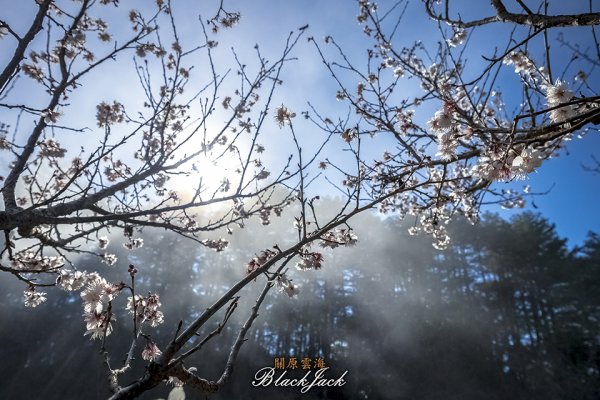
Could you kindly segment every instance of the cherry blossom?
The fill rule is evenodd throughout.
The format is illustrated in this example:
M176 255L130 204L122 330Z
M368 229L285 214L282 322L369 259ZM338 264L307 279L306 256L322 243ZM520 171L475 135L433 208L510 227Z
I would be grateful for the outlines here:
M142 358L145 360L149 361L153 361L162 353L156 344L156 343L150 341L146 346L142 352Z
M97 339L101 339L111 334L113 330L112 323L115 319L111 312L108 310L101 311L91 310L87 310L83 315L86 323L86 329L85 335L90 335L91 340Z
M25 299L24 299L26 307L34 308L38 306L47 300L45 292L36 291L34 287L31 287L24 291L24 295Z
M88 312L94 312L99 313L106 309L109 302L111 301L119 294L122 287L108 282L103 278L94 276L86 285L85 288L81 293L81 297L84 303L84 309Z
M276 284L280 291L285 294L292 298L298 295L300 291L297 285L293 284L292 280L288 278L284 273L276 278Z

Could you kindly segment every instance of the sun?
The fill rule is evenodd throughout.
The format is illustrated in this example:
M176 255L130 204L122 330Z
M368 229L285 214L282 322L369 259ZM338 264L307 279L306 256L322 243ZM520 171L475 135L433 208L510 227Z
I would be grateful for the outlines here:
M203 201L214 196L225 195L234 190L239 178L240 162L233 153L227 152L223 154L202 153L195 159L186 165L176 174L171 176L171 185L183 201L187 201L191 200L196 192L200 190Z

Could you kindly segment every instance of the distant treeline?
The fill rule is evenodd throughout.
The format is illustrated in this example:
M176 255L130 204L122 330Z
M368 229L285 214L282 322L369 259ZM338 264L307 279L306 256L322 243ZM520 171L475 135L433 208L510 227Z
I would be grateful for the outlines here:
M357 247L324 252L325 264L321 271L288 271L291 278L302 288L298 299L289 299L284 293L271 293L244 346L229 386L223 392L205 396L209 399L457 399L600 399L600 237L592 232L582 246L570 250L549 221L539 215L524 212L508 221L489 214L475 227L459 221L449 227L453 244L445 251L434 250L428 237L409 237L406 224L365 215L354 224L360 240ZM0 335L0 399L103 399L109 396L106 375L98 352L100 344L83 337L84 327L79 296L49 289L49 301L32 311L22 306L22 287L6 278L1 282ZM260 248L276 240L278 235L256 238L250 226L236 234L237 240L221 255L172 234L144 236L145 248L132 253L120 249L117 267L97 266L97 260L81 258L76 265L85 269L102 268L114 281L127 280L126 265L131 262L140 270L138 288L159 292L164 307L166 323L157 330L147 331L160 346L171 339L179 319L186 320L200 311L244 274L244 265ZM328 375L337 377L347 370L347 385L334 389L316 389L301 395L298 388L253 388L250 383L258 369L272 365L276 357L321 358L330 369ZM253 293L264 283L260 282L243 294L238 309L222 334L211 341L187 363L208 379L218 378L226 360L231 342L254 301ZM130 318L123 312L106 344L124 355L130 340ZM166 398L169 390L164 388L142 397L147 399ZM199 339L216 327L220 317L200 332ZM201 395L187 391L188 398L205 399ZM302 375L299 371L288 371L290 376Z

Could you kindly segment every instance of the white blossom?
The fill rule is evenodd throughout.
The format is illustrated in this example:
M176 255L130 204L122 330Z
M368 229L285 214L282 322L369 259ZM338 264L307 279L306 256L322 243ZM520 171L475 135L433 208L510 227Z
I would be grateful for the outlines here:
M291 122L291 118L293 118L297 115L295 113L291 112L283 105L282 105L278 107L277 106L276 111L275 119L280 129L281 127L282 129L286 122Z
M277 253L269 249L267 249L260 252L260 254L255 257L246 264L246 269L247 275L251 273L256 269L262 266L275 256Z
M158 347L154 342L149 342L146 346L142 352L142 358L147 361L153 361L162 353Z
M57 283L58 287L64 290L69 291L73 291L81 289L86 283L90 278L85 271L76 271L65 269L61 269L59 272L59 276L57 279ZM95 279L95 275L94 277L91 279Z
M553 85L548 85L546 88L546 95L547 101L549 106L553 106L565 103L569 101L574 97L574 93L569 89L568 84L564 81L557 79Z
M38 271L49 271L58 269L64 265L64 258L60 256L40 256L30 251L15 254L11 263L11 267L15 269Z
M446 231L445 227L441 226L439 226L434 230L433 235L433 236L435 240L432 244L435 249L439 250L445 250L448 246L450 242L450 238Z
M421 229L421 228L417 226L413 226L408 229L408 231L409 235L414 236L418 235L420 233Z
M62 148L58 142L53 138L47 138L44 140L39 142L38 144L40 147L40 157L51 157L60 158L65 157L66 149Z
M435 113L433 118L428 121L427 122L430 128L436 133L440 132L444 132L451 128L452 124L452 116L447 112L443 110L440 110Z
M453 159L456 155L456 150L458 146L458 142L451 133L442 133L437 135L438 141L438 150L436 154L437 157L444 161L449 161Z
M527 73L531 73L535 69L535 65L534 65L526 54L526 53L519 51L512 51L504 58L503 63L507 65L514 65L516 73L526 72Z
M144 315L147 321L149 321L151 326L155 327L163 323L164 323L164 315L161 311L154 309L147 308L145 313Z
M11 148L12 147L9 141L7 140L6 135L0 135L0 150L7 150Z
M352 229L336 229L336 230L327 232L321 237L320 246L330 248L335 248L339 246L346 246L350 247L355 245L358 241L357 237L354 233Z
M284 273L276 278L276 284L280 291L281 292L287 294L291 298L298 295L300 289L295 285L293 284L292 280L288 278Z
M39 82L42 82L44 78L44 74L42 70L36 65L27 64L23 64L22 67L23 72L28 76L33 79Z
M103 250L105 250L107 247L109 243L109 241L107 237L106 236L102 236L98 238L99 244L99 248Z
M225 239L222 238L214 240L212 239L205 239L201 241L202 244L209 248L213 249L218 252L225 250L229 244L229 241Z
M114 100L112 105L105 102L101 102L100 104L96 106L97 110L96 117L98 127L103 127L123 122L125 116L124 111L123 105L115 101Z
M396 78L400 78L403 77L405 72L403 68L401 67L396 67L393 72L393 73Z
M563 106L554 109L550 111L550 118L552 122L556 123L560 123L565 121L575 116L576 112L572 105Z
M144 241L142 238L134 238L136 239L129 238L129 242L123 243L123 247L130 250L135 249L137 249L143 247Z
M456 30L451 38L447 40L448 45L451 47L456 47L461 44L466 40L467 34L465 29L460 28Z
M130 314L135 314L136 316L137 323L149 322L152 327L155 327L164 322L164 314L158 309L161 305L158 294L149 293L147 297L144 297L140 295L135 295L135 302L133 297L129 297L127 301L126 310L128 310Z
M24 291L24 302L26 307L34 308L47 300L45 292L41 292L35 291L34 287L30 287Z
M320 269L324 260L322 254L317 252L311 252L307 249L302 251L299 255L300 259L294 266L299 270L304 270L302 271L313 269Z
M573 105L567 105L559 106L570 101L574 98L574 93L569 88L567 83L559 79L552 85L548 85L546 88L546 96L548 107L558 107L551 110L550 113L551 122L558 123L568 120L577 114Z
M522 179L532 172L541 165L543 155L540 151L529 148L525 148L518 156L513 159L512 164L512 171L516 177Z
M108 253L105 253L103 256L103 262L108 265L111 266L115 265L118 259L116 255Z
M57 122L59 117L63 114L62 113L58 111L54 110L48 110L43 113L45 123L49 124Z
M102 339L105 335L107 336L112 333L113 329L111 321L115 319L113 315L107 310L99 312L94 310L88 310L83 314L86 324L86 328L87 330L84 335L90 335L90 339Z
M84 310L87 312L94 312L98 313L102 312L106 305L116 297L120 291L121 287L108 282L103 278L96 276L93 280L89 281L86 285L85 289L80 293L84 303Z

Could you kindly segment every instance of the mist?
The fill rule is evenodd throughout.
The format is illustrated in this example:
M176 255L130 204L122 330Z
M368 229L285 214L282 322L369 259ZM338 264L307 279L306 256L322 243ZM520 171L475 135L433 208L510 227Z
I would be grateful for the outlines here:
M600 238L591 232L583 245L570 249L544 216L530 213L518 214L508 221L489 213L476 227L459 220L448 227L453 241L445 252L433 249L430 237L408 235L409 222L363 213L350 223L360 239L355 247L323 250L325 262L319 271L297 271L291 263L287 274L301 290L296 299L272 289L242 348L231 380L221 393L201 395L184 387L186 398L231 399L482 399L596 399L600 393ZM0 339L1 375L0 399L80 399L103 399L110 396L99 342L86 338L80 296L48 287L48 301L35 309L25 309L22 299L23 285L13 278L0 281ZM221 254L173 233L147 230L134 233L145 242L143 248L129 252L120 245L127 239L116 230L111 237L111 249L120 259L114 268L106 265L86 255L72 261L78 269L99 270L112 282L127 281L130 262L138 268L137 293L156 291L161 297L166 323L147 332L161 348L172 339L179 321L189 322L246 274L246 264L260 250L293 242L298 232L285 216L271 218L270 229L258 228L259 221L251 221L230 236L225 232L214 233L232 241ZM344 387L316 388L302 395L298 388L255 388L250 385L257 370L272 365L275 358L322 358L334 378L346 371ZM223 330L185 363L197 368L199 376L217 380L225 364L230 347L267 279L262 277L241 292L238 306ZM132 333L131 317L123 313L116 316L115 330L105 344L112 354L126 355ZM198 333L198 341L217 328L223 317L221 312ZM146 399L167 398L171 387L164 385L140 397ZM340 207L337 199L323 198L320 206L333 212ZM130 373L132 379L144 370L139 359ZM302 370L288 371L291 377L303 376ZM114 301L125 304L125 294Z

